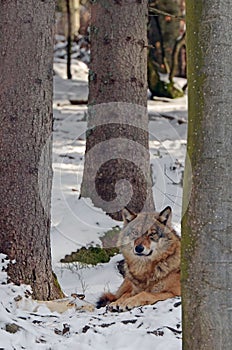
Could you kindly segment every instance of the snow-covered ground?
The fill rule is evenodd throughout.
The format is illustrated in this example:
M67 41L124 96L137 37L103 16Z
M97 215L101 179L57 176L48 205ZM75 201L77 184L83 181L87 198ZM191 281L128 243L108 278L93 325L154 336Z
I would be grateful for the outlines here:
M90 201L79 197L84 161L86 121L85 122L86 105L71 105L68 100L75 94L82 100L87 91L87 68L82 64L75 66L74 81L64 80L65 66L56 62L54 69L56 73L54 80L54 112L53 161L54 177L52 199L52 227L51 234L52 244L53 266L63 290L69 296L73 293L83 293L87 302L94 303L103 291L115 291L123 280L116 267L117 262L121 259L121 255L114 256L109 263L88 267L61 264L59 260L82 246L101 244L100 237L109 229L122 223L114 221L99 209L93 207ZM52 312L45 306L36 304L30 297L25 299L25 290L29 296L30 288L26 286L16 286L6 283L6 274L2 269L8 262L0 254L0 349L13 349L96 350L101 349L130 350L142 347L148 350L181 350L181 311L180 298L171 299L150 306L142 307L123 313L110 313L103 309L91 311L76 310L72 308L62 314ZM167 99L158 99L148 102L151 164L153 171L153 189L156 206L158 211L169 204L173 209L173 222L176 229L180 233L182 190L181 186L186 144L186 97L172 101ZM20 295L24 297L19 304Z

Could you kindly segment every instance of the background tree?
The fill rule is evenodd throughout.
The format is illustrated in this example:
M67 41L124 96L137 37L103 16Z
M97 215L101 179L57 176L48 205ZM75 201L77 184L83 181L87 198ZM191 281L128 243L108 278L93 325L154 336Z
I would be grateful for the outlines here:
M56 0L56 10L59 15L58 16L57 21L59 21L57 31L58 29L59 34L65 34L65 36L67 36L69 23L68 24L67 3L68 1L69 5L70 11L71 31L71 37L73 38L78 32L80 28L80 5L83 0L82 1L78 0Z
M231 116L232 94L231 89L232 71L231 67L232 47L231 37L232 27L232 10L231 3L222 0L196 1L187 0L187 43L189 99L188 153L190 160L186 165L184 192L184 212L187 207L182 224L182 287L183 309L183 350L214 350L231 348L231 334L232 314L231 310L232 270L231 265L232 235L231 231L232 223L232 157L231 153L232 141L232 129ZM190 193L190 184L191 180L190 163L192 167L192 190Z
M183 24L181 19L183 14L183 1L178 0L158 1L149 0L149 14L148 37L149 46L148 63L148 86L153 96L174 98L183 96L183 92L181 88L177 88L173 81L173 77L180 72L178 72L180 58L179 53L181 48L184 44L184 34L180 40L181 31ZM160 73L166 75L166 79L161 79Z
M121 219L120 210L126 205L136 212L154 207L151 188L148 142L147 89L147 32L148 8L146 0L136 1L138 0L111 1L99 0L92 4L90 35L91 39L91 59L89 75L89 93L88 126L84 175L82 184L81 195L85 197L90 197L95 205L101 207L112 216L117 219Z
M71 55L72 37L72 26L71 13L70 4L70 0L66 0L67 21L67 77L68 79L72 79L71 68Z
M74 37L78 37L78 33L80 28L80 0L56 0L56 32L66 36L67 40L66 50L67 56L67 79L72 79L71 65L72 49L72 45Z
M55 0L42 1L32 0L17 1L10 0L1 2L0 21L0 48L1 52L0 77L0 116L1 120L0 137L0 199L0 251L6 254L10 259L15 260L15 264L10 264L8 273L12 282L18 284L23 283L30 284L34 292L33 296L38 299L50 299L62 297L62 293L52 272L51 263L50 238L50 205L52 180L51 155L52 112L53 46L53 35L55 4Z
M180 0L169 0L155 1L151 0L150 5L151 13L150 11L148 32L149 42L154 48L152 54L155 60L160 67L163 72L169 72L172 62L172 53L174 46L176 38L178 38L180 34L180 21L174 16L178 17L182 15L181 11Z

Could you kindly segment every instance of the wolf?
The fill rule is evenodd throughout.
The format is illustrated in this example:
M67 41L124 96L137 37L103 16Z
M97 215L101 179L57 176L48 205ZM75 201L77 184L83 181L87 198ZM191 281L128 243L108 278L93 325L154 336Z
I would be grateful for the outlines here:
M177 296L181 295L180 278L180 238L171 225L171 218L172 210L168 205L162 212L142 213L136 214L125 208L122 212L124 227L120 234L119 245L125 261L124 265L125 271L124 280L118 290L115 294L109 293L103 294L98 301L96 307L99 308L107 305L108 310L113 311L124 311L129 310L135 307L151 304Z

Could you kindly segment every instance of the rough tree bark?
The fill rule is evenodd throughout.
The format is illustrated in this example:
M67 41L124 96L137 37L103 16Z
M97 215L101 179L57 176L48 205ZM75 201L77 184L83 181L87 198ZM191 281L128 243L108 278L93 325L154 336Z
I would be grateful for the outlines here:
M23 283L30 284L34 292L33 296L38 299L46 299L60 298L62 294L51 267L50 236L50 205L52 180L51 157L51 143L52 121L53 35L55 0L42 1L34 0L27 0L21 1L10 0L1 2L0 21L0 117L1 121L0 136L0 247L0 251L5 254L11 259L15 259L15 263L9 266L8 274L11 280L17 284Z
M183 350L231 350L232 300L231 296L232 286L232 212L231 208L232 198L232 127L231 116L232 94L231 90L232 72L231 58L232 54L231 34L232 30L232 7L229 1L215 0L205 1L201 0L197 1L187 0L187 44L188 66L189 101L188 152L192 168L192 190L190 194L190 162L186 166L184 193L184 206L187 210L183 217L182 226L182 284L183 306Z
M114 1L98 0L92 3L91 24L90 32L91 38L91 60L89 76L90 94L89 92L88 124L85 166L81 192L82 196L91 198L94 204L104 210L116 219L121 219L120 211L125 205L136 212L144 210L150 210L154 208L151 186L148 144L147 88L147 29L148 5L146 0L134 0Z

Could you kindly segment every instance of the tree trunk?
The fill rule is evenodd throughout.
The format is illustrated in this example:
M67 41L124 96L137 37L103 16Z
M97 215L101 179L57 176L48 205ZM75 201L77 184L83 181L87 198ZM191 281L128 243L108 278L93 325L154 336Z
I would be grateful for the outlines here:
M72 17L72 36L77 36L80 28L80 0L72 0L70 5L71 9Z
M72 39L72 24L70 6L70 0L66 0L67 19L67 27L68 25L67 34L67 77L68 79L72 79L71 68L71 57Z
M181 13L181 7L180 0L170 0L154 1L150 0L151 3L150 26L148 33L149 37L149 43L153 45L154 47L152 54L153 59L154 59L159 63L165 64L167 69L171 67L172 59L172 53L176 40L180 34L180 22L173 17L168 15L179 16ZM152 11L152 7L162 12L158 14ZM162 71L166 67L160 67ZM158 20L153 17L157 17L158 15ZM167 15L164 14L167 13Z
M160 18L158 15L154 16L152 11L148 14L150 15L149 19L148 30L148 42L151 47L149 51L149 53L152 58L156 63L158 68L160 72L164 73L168 73L170 68L167 62L166 56L165 53L163 36L160 24Z
M1 154L0 163L0 251L16 262L9 265L8 275L15 284L25 283L30 284L34 292L33 296L38 299L51 299L61 297L62 293L52 272L51 263L50 240L50 208L52 177L51 160L51 144L52 122L53 35L55 0L42 1L34 0L21 1L10 0L1 2L0 21L0 54L1 58L0 73L0 116L1 120L0 137L0 150Z
M100 207L116 219L121 219L121 210L125 205L136 212L154 209L151 185L148 145L147 87L147 28L148 8L146 0L124 0L110 1L98 0L92 4L91 25L90 31L91 39L91 60L89 76L89 90L88 126L85 165L81 194L85 197L90 197L95 205Z
M172 59L171 70L169 76L169 80L172 81L173 81L173 79L176 75L178 68L178 63L180 50L181 48L185 43L186 32L184 32L181 36L177 38L173 49L172 55Z
M232 302L231 303L232 277L231 253L232 249L232 212L231 208L232 194L232 157L231 153L232 141L232 130L231 115L232 95L231 91L232 71L231 67L232 47L231 37L232 27L232 7L229 1L215 0L205 1L201 0L197 1L187 0L187 43L189 100L188 153L190 160L186 164L184 192L184 214L182 224L182 284L183 306L183 350L231 350ZM191 183L191 168L192 166L192 185Z
M179 0L163 0L161 3L150 1L152 6L150 8L150 15L148 31L148 39L150 47L148 57L148 84L152 97L154 96L172 98L182 97L184 94L181 88L178 88L173 81L174 74L176 71L176 66L178 63L178 51L176 47L178 43L178 39L180 32L180 24L175 18L164 14L166 13L175 16L179 15L181 8ZM163 79L160 74L161 73L168 74L167 78ZM156 10L162 12L158 15L154 15Z

